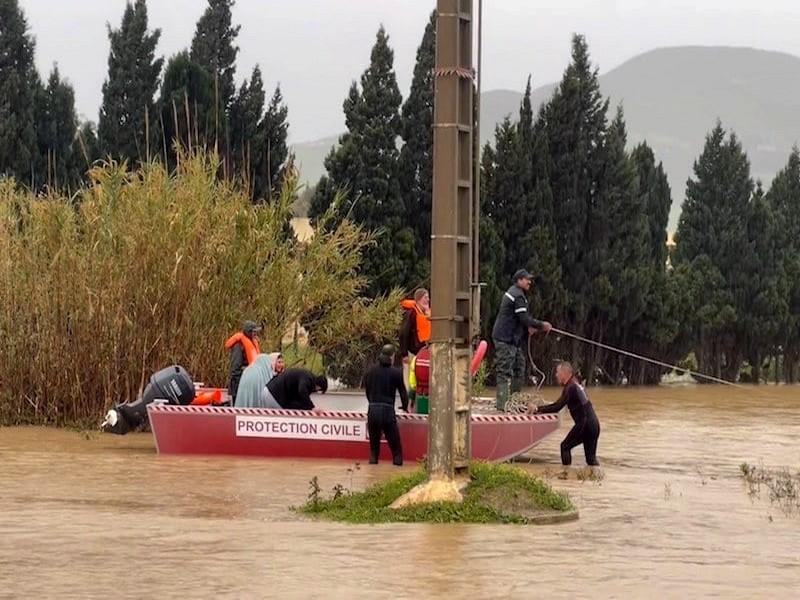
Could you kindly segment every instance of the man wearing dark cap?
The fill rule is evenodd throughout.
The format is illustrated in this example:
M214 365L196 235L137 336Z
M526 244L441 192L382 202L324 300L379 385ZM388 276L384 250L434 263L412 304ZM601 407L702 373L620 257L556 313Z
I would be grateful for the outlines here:
M263 329L253 321L245 321L242 326L242 330L229 338L225 343L225 348L230 352L229 393L232 405L234 404L240 381L244 369L255 361L260 352L258 335Z
M369 464L377 464L379 458L381 437L385 436L393 456L393 465L402 466L403 460L401 441L395 413L396 396L399 394L403 411L408 411L408 397L401 369L393 367L395 348L389 344L382 347L378 363L366 373L364 380L366 394L369 404L367 425L370 444Z
M526 269L520 269L513 275L513 284L504 295L492 333L496 354L497 389L496 408L503 412L510 395L521 390L524 379L526 364L524 346L527 342L528 336L539 330L549 332L551 328L550 323L534 319L529 313L526 293L531 289L533 277Z

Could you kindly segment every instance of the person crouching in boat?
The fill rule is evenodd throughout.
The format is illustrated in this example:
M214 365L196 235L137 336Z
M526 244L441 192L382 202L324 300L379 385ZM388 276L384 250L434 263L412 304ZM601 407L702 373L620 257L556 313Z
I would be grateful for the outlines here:
M272 378L266 385L266 390L263 399L263 408L281 408L289 410L314 410L315 406L310 397L312 393L326 393L328 386L327 378L323 376L317 376L308 370L300 369L287 369Z
M235 404L236 396L242 375L246 367L252 364L260 353L258 335L262 329L254 321L244 321L241 331L231 336L225 343L225 348L230 351L230 360L229 383L228 389L232 404Z
M367 424L370 446L369 464L377 464L379 458L381 437L385 436L393 456L393 465L402 466L403 462L401 441L396 419L395 408L396 396L399 392L403 411L408 412L408 397L402 371L392 366L395 358L395 348L391 345L386 345L382 348L378 363L367 372L364 379L366 395L369 403Z
M596 456L596 452L600 429L599 421L592 405L584 389L576 380L573 366L568 362L561 362L556 368L556 378L563 387L561 397L554 403L538 407L532 405L528 411L532 413L557 413L566 405L575 424L562 442L560 447L562 464L568 467L571 463L571 450L579 445L583 444L587 466L599 466Z
M265 354L259 354L252 363L246 367L242 373L234 403L234 406L241 408L277 408L277 404L267 395L267 385L276 375L276 366L271 357Z

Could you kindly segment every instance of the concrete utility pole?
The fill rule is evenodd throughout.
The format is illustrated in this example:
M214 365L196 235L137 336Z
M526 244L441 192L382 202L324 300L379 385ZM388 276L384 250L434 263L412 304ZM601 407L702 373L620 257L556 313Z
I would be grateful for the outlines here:
M432 328L428 468L430 479L450 479L468 473L470 456L470 417L471 385L470 368L472 325L473 260L472 246L474 211L473 180L474 117L473 20L473 0L437 0L437 12L434 115L431 288Z

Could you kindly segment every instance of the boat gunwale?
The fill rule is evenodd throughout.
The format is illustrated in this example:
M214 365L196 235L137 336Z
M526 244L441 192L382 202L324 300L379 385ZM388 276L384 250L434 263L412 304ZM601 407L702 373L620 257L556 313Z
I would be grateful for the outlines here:
M147 406L147 413L198 414L225 416L245 415L250 416L281 417L296 417L316 419L332 418L339 419L356 419L363 420L367 418L367 411L341 411L319 410L310 411L302 410L234 407L214 406L179 406L156 400ZM514 414L471 414L471 421L481 423L529 423L553 421L561 420L558 414L536 414L532 415ZM398 412L396 416L399 421L427 421L429 415Z

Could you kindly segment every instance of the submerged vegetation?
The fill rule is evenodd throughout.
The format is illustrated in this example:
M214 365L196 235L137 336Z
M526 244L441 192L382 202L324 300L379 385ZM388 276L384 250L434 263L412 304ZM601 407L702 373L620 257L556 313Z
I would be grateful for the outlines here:
M351 523L420 522L449 523L511 523L522 524L551 522L578 518L575 508L567 496L552 489L548 484L516 467L475 462L471 467L471 479L465 490L463 503L439 503L410 506L399 509L389 508L393 502L426 479L425 471L421 469L410 475L395 477L372 486L361 492L347 492L340 484L334 487L330 498L324 498L317 478L312 479L308 502L297 510L306 515Z
M747 486L747 491L751 498L760 498L765 491L771 503L779 507L786 516L800 515L800 471L793 472L788 469L768 469L763 466L757 466L746 463L741 463L740 468L742 476Z
M113 162L92 170L92 184L76 196L38 198L19 190L9 181L0 184L0 423L73 423L94 420L109 403L133 398L153 371L170 364L183 364L197 379L224 384L228 362L222 342L247 318L258 318L264 324L263 349L278 349L284 334L299 321L309 333L315 351L322 354L339 347L343 338L363 341L352 346L349 362L364 361L364 353L395 334L398 298L393 295L367 301L360 296L366 282L359 272L362 251L373 239L350 221L326 229L303 244L294 239L289 224L297 182L287 180L280 195L272 203L255 205L237 186L218 177L219 162L201 153L182 157L174 173L155 163L132 172Z

